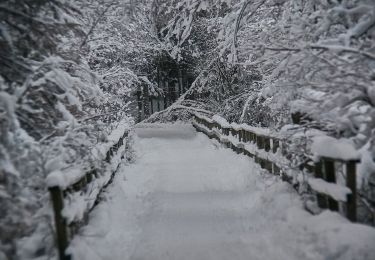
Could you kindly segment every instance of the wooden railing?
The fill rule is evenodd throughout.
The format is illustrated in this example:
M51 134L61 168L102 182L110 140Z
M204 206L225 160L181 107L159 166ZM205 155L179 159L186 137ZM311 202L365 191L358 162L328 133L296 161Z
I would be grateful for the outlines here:
M216 118L209 118L195 113L193 124L197 131L202 132L211 138L215 138L221 143L239 153L242 153L250 157L264 169L273 174L278 175L295 186L297 184L287 173L290 166L288 152L286 149L286 141L284 137L277 133L272 133L263 128L252 127L247 125L229 124L224 119ZM357 214L356 165L360 160L338 160L334 158L324 157L320 157L319 160L313 163L306 163L299 169L310 173L310 177L307 183L312 192L316 195L316 205L323 209L328 209L339 212L350 220L357 221ZM344 165L346 174L345 179L345 186L337 184L336 176L339 174L337 164ZM305 204L306 207L310 212L315 213L309 206Z
M66 185L49 184L49 190L54 214L56 238L56 243L60 260L70 260L71 256L65 252L70 242L81 226L87 224L89 212L98 204L102 191L112 182L119 165L118 163L116 166L111 169L106 170L111 172L100 173L97 169L93 168L81 174L79 178L75 181ZM64 216L63 212L66 206L66 202L72 199L76 195L81 195L85 193L92 193L94 182L96 190L95 194L90 194L91 202L88 202L82 217L78 219L69 220ZM104 161L109 164L114 155L119 156L122 160L124 157L125 146L128 133L126 130L119 140L109 148L105 155ZM121 147L123 151L119 151ZM90 191L90 185L92 186Z
M340 209L340 202L339 202L330 196L317 192L317 203L320 208L325 209L329 209L333 211L344 211L348 219L352 221L357 221L357 207L356 203L357 199L356 178L356 164L360 162L359 160L350 160L346 161L338 160L334 158L324 157L320 157L319 161L315 163L314 170L314 176L318 179L322 179L328 183L336 183L337 175L336 171L338 164L342 166L346 173L346 186L349 190L346 200L346 209Z

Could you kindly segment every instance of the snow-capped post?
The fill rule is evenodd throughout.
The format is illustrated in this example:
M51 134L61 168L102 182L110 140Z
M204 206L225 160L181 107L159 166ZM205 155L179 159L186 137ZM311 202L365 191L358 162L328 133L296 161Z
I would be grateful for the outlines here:
M337 139L327 136L318 136L314 138L311 148L311 151L317 159L315 166L315 180L309 180L309 184L317 193L318 206L322 208L328 208L337 211L339 210L339 202L344 203L346 211L342 212L350 221L356 221L357 217L356 211L356 197L357 193L356 188L356 166L360 161L360 154L355 148L351 140L345 139ZM336 185L336 174L335 163L339 163L345 167L346 171L345 182L345 186Z
M88 162L82 162L83 167L73 167L62 170L52 170L45 180L49 190L53 209L56 235L56 245L58 252L59 260L70 260L71 256L65 252L70 242L81 227L88 222L88 213L97 205L100 200L100 195L109 183L111 183L122 159L124 158L126 147L126 142L124 145L124 140L128 135L128 124L118 126L107 138L107 142L101 144L93 151L107 163L104 169L99 170L93 166Z
M71 259L70 255L66 255L65 252L68 246L69 241L68 236L68 232L65 219L62 215L61 213L64 207L64 204L63 193L59 186L54 186L49 188L54 214L55 225L56 233L56 242L58 250L60 260L69 260Z
M324 178L327 182L332 183L336 183L335 163L333 159L327 158L322 158L323 170ZM332 198L330 197L328 197L328 205L330 210L334 211L338 211L339 209L338 202Z
M316 193L317 203L319 207L319 208L326 209L327 207L327 205L326 196L320 193ZM320 179L324 179L322 169L322 163L321 161L317 161L316 163L315 161L315 178Z
M346 182L347 186L351 191L351 195L350 193L347 197L347 218L352 221L355 222L357 219L356 198L357 197L356 184L356 165L359 161L351 160L347 162L346 163Z

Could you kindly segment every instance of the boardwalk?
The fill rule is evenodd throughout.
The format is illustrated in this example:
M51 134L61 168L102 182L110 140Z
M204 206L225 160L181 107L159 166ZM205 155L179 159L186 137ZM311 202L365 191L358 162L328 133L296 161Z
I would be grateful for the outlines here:
M247 157L233 153L201 134L196 133L191 126L181 125L150 125L136 128L134 136L135 161L123 166L106 195L105 200L93 212L89 224L73 241L70 250L77 259L148 260L224 260L289 259L365 259L375 252L370 247L375 238L374 232L370 232L360 225L348 224L346 220L334 213L326 212L318 216L312 216L303 210L300 198L292 188L275 177L265 174ZM352 236L353 232L364 240L370 241L368 245L355 243L356 238Z

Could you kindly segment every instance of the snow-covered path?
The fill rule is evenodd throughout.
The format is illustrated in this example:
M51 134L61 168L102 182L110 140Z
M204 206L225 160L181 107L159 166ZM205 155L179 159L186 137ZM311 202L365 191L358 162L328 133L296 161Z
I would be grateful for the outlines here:
M110 259L117 260L213 260L301 259L371 259L374 254L375 231L371 228L350 223L335 213L325 212L318 216L312 216L303 210L299 197L289 185L272 176L265 174L247 157L236 154L195 131L190 125L148 125L136 129L134 137L134 146L137 156L135 162L122 167L106 196L106 200L95 209L88 225L73 241L70 249L75 259L80 260Z

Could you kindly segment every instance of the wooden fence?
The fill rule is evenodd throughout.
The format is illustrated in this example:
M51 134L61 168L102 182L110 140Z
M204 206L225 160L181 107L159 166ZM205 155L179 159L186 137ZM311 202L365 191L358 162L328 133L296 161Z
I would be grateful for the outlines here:
M56 243L60 260L70 260L71 256L65 252L68 247L70 242L81 226L87 224L89 212L97 205L100 199L101 192L111 183L119 166L118 164L110 174L110 176L106 182L101 186L99 191L95 197L95 201L86 210L82 219L73 221L68 224L68 222L62 213L65 205L64 200L71 194L78 192L82 193L87 192L87 189L90 183L101 177L99 172L97 169L93 168L85 173L79 180L66 187L54 186L49 187L49 189L54 215L56 235ZM112 158L121 147L125 144L128 133L126 130L125 132L114 145L110 147L106 154L105 162L110 163ZM121 159L123 159L125 155L121 154Z
M195 113L193 124L197 131L202 132L211 138L215 138L221 143L239 153L242 153L250 157L264 169L273 174L279 175L289 182L293 182L286 172L286 167L279 158L283 157L286 162L288 157L285 140L277 134L271 134L259 128L260 132L256 127L224 123L222 124L218 121ZM343 198L339 198L331 194L328 190L320 189L314 189L311 184L309 186L316 196L317 205L322 209L328 209L339 212L350 220L357 221L357 207L356 203L357 199L356 180L356 165L360 160L354 160L344 161L326 157L322 157L313 165L306 163L301 170L305 170L315 177L311 179L319 180L320 184L346 192L347 196ZM336 184L336 179L338 169L337 164L344 165L346 173L346 187Z

